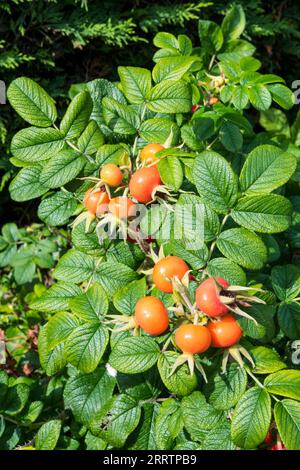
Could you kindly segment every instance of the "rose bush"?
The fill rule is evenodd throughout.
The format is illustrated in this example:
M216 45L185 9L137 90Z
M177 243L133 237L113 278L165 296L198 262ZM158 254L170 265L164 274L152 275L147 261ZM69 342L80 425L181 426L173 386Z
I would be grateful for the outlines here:
M54 387L63 388L64 410L40 427L35 440L36 449L70 448L181 449L247 449L268 448L277 441L289 449L300 449L300 372L290 343L300 337L300 269L297 263L299 205L298 170L299 151L297 147L299 120L295 122L292 133L286 137L267 129L272 113L272 104L287 110L293 106L293 95L278 75L258 73L261 63L255 58L253 45L240 37L246 24L242 7L232 7L220 26L211 21L199 20L200 46L194 47L187 36L160 32L153 38L157 50L152 71L143 68L120 66L117 84L100 78L80 85L65 114L60 119L53 99L31 78L19 77L9 85L8 98L13 108L30 126L14 135L11 146L13 164L21 168L10 186L11 197L18 202L42 197L38 210L39 218L50 226L72 225L72 248L61 257L53 273L57 282L31 303L30 308L42 312L48 320L39 333L39 353L41 365ZM3 373L4 418L19 415L31 405L29 384L10 383ZM137 224L132 210L139 209L138 202L146 203ZM267 130L263 132L256 124L259 111ZM11 396L15 394L20 398L18 408ZM270 443L265 441L270 429L273 436ZM155 151L149 151L149 144L156 144ZM36 410L32 422L40 415Z

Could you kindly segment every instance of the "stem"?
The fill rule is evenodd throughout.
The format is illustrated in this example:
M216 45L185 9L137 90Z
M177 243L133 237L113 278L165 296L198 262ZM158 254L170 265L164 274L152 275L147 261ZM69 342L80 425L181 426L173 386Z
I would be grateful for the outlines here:
M65 141L67 145L77 152L81 153L89 162L94 164L95 162L93 158L89 155L84 153L74 144L68 140L66 139ZM53 124L53 127L57 130L59 130L58 126L55 125L57 124Z
M223 229L230 214L226 214L223 219L220 225L220 227L217 235L215 239L212 243L210 249L208 257L206 264L206 268L211 258L217 242L220 235ZM205 274L205 270L203 270L202 276L202 280L204 278Z
M263 389L265 388L263 384L253 375L255 374L252 374L248 368L249 367L245 367L245 369L249 376L256 382L259 387Z
M208 69L209 71L211 69L215 60L215 56L216 57L214 53L210 61Z
M144 104L141 114L140 119L140 125L138 129L137 130L137 134L134 140L134 142L132 148L132 157L136 156L135 155L137 143L137 141L139 137L139 131L145 115L146 111L146 104Z
M65 141L69 147L70 147L77 152L81 153L89 162L95 164L95 162L93 158L89 155L84 153L76 146L71 142L69 140L65 140Z
M219 138L218 136L214 139L213 140L206 148L206 150L209 150L213 145Z

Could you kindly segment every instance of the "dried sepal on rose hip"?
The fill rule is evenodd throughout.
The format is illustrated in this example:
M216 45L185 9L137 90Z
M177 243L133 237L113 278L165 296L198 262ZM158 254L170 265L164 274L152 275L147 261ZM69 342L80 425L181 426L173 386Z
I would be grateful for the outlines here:
M208 350L211 344L211 334L207 327L202 325L191 323L182 323L175 331L175 335L174 339L176 345L182 352L177 358L170 370L170 376L175 372L178 367L187 362L189 368L190 374L193 375L195 366L200 372L207 383L207 378L204 370L201 364L195 355L201 354Z
M230 357L239 364L240 367L244 368L244 362L243 358L247 359L254 368L255 365L253 359L249 353L239 342L243 335L243 331L234 315L229 313L217 318L210 318L207 324L207 327L211 335L211 346L220 349L224 349L222 364L222 373L225 373L228 361Z
M108 234L113 234L119 232L122 234L122 237L126 242L128 234L128 221L136 216L136 204L129 198L125 194L122 196L118 196L111 199L108 205L108 211L99 221L96 228L99 241L103 233L103 238L107 238Z
M72 223L73 228L74 227L85 220L85 231L87 232L91 224L95 219L103 216L108 210L108 205L110 201L109 195L107 193L103 188L95 188L91 188L85 192L82 203L86 210L82 212L76 217Z
M181 282L184 278L188 279L190 268L183 259L177 256L169 255L165 256L163 246L160 247L158 254L153 250L153 248L151 244L147 255L154 263L153 267L149 269L140 271L148 276L149 276L155 287L162 292L167 293L174 293L174 282Z
M262 290L258 288L230 285L223 277L208 278L199 285L196 291L196 304L199 309L208 316L213 318L225 315L230 311L236 314L247 318L257 323L255 319L240 308L243 307L250 307L252 303L259 303L264 304L264 301L253 294L253 292L262 292Z
M139 333L139 329L152 336L158 336L166 332L169 326L169 321L168 312L165 306L161 300L152 296L147 296L140 298L136 304L134 314L133 316L115 315L108 315L108 323L118 326L112 330L118 332L130 330L133 330L133 334L136 335Z

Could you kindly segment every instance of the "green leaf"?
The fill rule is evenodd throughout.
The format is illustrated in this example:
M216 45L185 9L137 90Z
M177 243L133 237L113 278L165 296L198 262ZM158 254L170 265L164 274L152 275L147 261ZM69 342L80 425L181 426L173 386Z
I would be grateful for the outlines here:
M60 191L49 197L43 199L38 208L38 217L48 225L52 226L56 226L65 225L68 221L72 214L74 213L77 206L77 202L72 193Z
M300 304L295 302L290 302L286 303L282 303L279 307L278 312L278 319L279 325L281 329L284 333L289 338L293 340L297 340L300 336Z
M158 166L159 172L162 180L167 186L175 191L178 191L182 184L183 180L183 171L181 163L179 159L174 156L170 156L164 158L159 161Z
M170 114L177 113L183 113L190 112L192 104L192 96L190 86L182 80L167 80L159 83L153 87L147 97L148 101L146 106L151 110L157 113L166 113Z
M210 241L215 239L219 232L220 225L218 216L207 204L203 204L201 198L193 194L181 194L178 200L178 204L184 205L184 213L183 222L188 219L187 214L192 220L196 217L198 222L203 225L204 233L204 241ZM175 209L176 212L177 205ZM203 216L204 218L204 223L203 220Z
M107 448L108 444L102 439L93 435L90 431L88 431L85 437L85 440L86 450L104 450Z
M9 189L11 198L15 201L22 202L36 198L42 195L48 191L48 187L42 184L39 179L42 171L42 166L38 165L32 167L26 167L19 171L19 172L15 177L10 184Z
M50 351L51 350L67 339L79 323L78 319L72 314L68 312L60 312L55 315L51 317L46 326L47 345Z
M207 20L199 20L198 27L201 44L202 48L206 53L210 54L214 54L220 50L223 44L224 39L223 34L221 29L215 22Z
M72 230L72 243L75 248L79 250L87 253L91 253L93 252L98 253L102 253L102 248L99 244L97 233L93 231L86 232L86 222L82 220L82 222L74 226ZM94 229L93 223L92 226Z
M266 84L281 82L285 83L285 80L281 77L277 75L273 74L257 74L255 79L255 83Z
M294 156L288 153L284 152L279 148L272 145L260 145L250 152L241 171L240 178L240 183L242 191L248 194L266 194L281 186L286 183L293 174L296 168L296 160Z
M139 116L133 108L123 104L110 97L105 97L102 102L103 108L103 115L106 123L114 132L125 135L130 135L135 134L140 124Z
M276 424L280 434L280 436L287 450L300 450L300 403L289 399L285 399L280 402L277 402L274 409L274 413Z
M154 438L156 443L156 448L160 450L168 450L173 448L174 440L171 433L169 423L171 418L173 414L177 412L179 408L179 404L173 398L169 398L165 400L159 408L155 424L155 434Z
M184 240L180 241L175 240L171 240L167 245L164 245L165 253L170 254L177 256L181 258L189 264L192 269L201 269L206 263L208 256L208 250L205 244L202 249L196 250L191 250L189 246L187 247Z
M99 149L96 155L96 160L97 164L102 165L106 164L107 163L114 163L118 165L118 164L122 163L122 160L128 156L128 153L127 148L120 144L106 144L99 148Z
M160 59L154 67L152 73L153 78L154 82L158 83L164 80L178 80L182 78L184 74L188 72L195 61L195 58L191 57L166 57Z
M44 403L39 400L35 400L37 401L31 401L26 408L26 411L22 413L22 421L26 424L30 424L35 422L40 415L44 407Z
M275 350L262 346L256 346L252 347L250 351L255 363L255 367L253 371L256 374L267 374L271 373L276 372L287 367L285 363L281 360L279 354Z
M220 234L217 243L218 248L224 256L246 268L257 270L262 268L267 259L267 251L265 245L259 237L245 228L236 228L232 229L226 230Z
M293 92L287 87L285 85L279 84L273 84L268 86L268 89L272 96L273 100L277 103L283 108L287 110L293 107L295 100Z
M68 149L63 151L62 151L49 160L43 168L40 175L40 183L50 188L55 188L60 187L69 182L73 180L81 171L86 163L86 159L82 155L76 151Z
M222 125L219 132L219 137L220 141L228 151L233 152L238 152L241 148L243 144L243 137L241 132L238 126L234 124L227 122L226 122L222 124Z
M213 276L220 276L227 280L231 285L242 285L242 286L246 285L246 275L241 267L234 262L229 259L220 257L221 258L215 258L209 261L207 268L210 275Z
M65 144L62 135L57 129L49 128L30 127L21 130L14 135L11 144L11 151L14 157L25 162L33 163L47 160L59 152Z
M245 309L246 313L247 313L256 320L257 324L252 320L240 316L238 320L241 326L245 336L249 336L251 338L258 339L262 342L270 342L275 334L274 315L276 310L276 306L270 305L255 304L250 307Z
M17 283L21 285L32 281L35 274L36 269L36 265L35 264L31 259L26 258L21 262L19 261L17 265L14 268L14 277ZM16 256L21 252L19 250L19 252ZM13 262L16 259L14 258Z
M195 182L197 190L202 200L215 211L219 213L225 213L235 204L237 197L237 179L231 168L230 164L219 154L213 151L203 151L196 157L193 169L193 178Z
M247 92L247 87L242 85L237 85L234 89L232 95L232 102L235 108L239 109L240 110L244 109L247 105L249 100Z
M114 447L119 448L123 446L128 437L134 430L137 426L140 420L141 410L134 399L127 395L119 394L121 395L116 396L106 403L100 411L96 415L91 424L91 430L94 434L98 435Z
M66 342L66 353L68 361L78 369L83 372L88 373L93 372L98 365L105 351L109 338L107 329L98 323L89 323L82 326L77 326L68 338Z
M223 412L215 409L209 404L207 404L204 396L201 392L196 391L188 396L183 398L181 404L182 415L185 428L191 436L193 440L201 441L204 436L204 431L208 431L217 427L222 420L224 416Z
M268 88L261 84L251 85L247 90L248 96L251 103L254 107L256 109L260 111L264 111L268 109L271 105L272 101L272 97L270 92L269 92Z
M51 420L41 426L35 438L35 446L37 450L53 450L56 446L60 434L61 428L61 420Z
M171 376L170 373L171 369L175 361L180 355L174 351L166 351L160 355L158 362L158 369L162 380L167 389L172 393L181 396L189 395L197 386L197 378L195 374L191 375L188 368L187 364L184 364L177 368L175 372Z
M73 297L78 295L81 293L81 289L77 286L73 284L64 282L60 282L52 286L39 298L30 304L30 308L36 310L47 312L54 312L69 309L69 302Z
M286 370L286 369L274 373L266 377L264 384L266 390L273 394L282 396L298 400L300 400L300 370Z
M85 292L77 296L72 298L69 303L71 309L73 313L83 320L87 322L96 322L102 320L106 314L108 310L108 299L106 293L100 284L95 283Z
M6 390L5 396L2 398L0 406L1 412L3 412L9 416L14 416L21 412L25 406L28 399L30 390L28 385L23 383L17 383L16 385L8 387Z
M246 390L247 384L247 375L244 369L235 364L231 364L225 373L221 373L219 372L214 375L213 380L210 378L204 389L204 393L208 398L209 403L216 409L221 410L228 410L233 407L234 407Z
M178 47L178 42L176 38L173 34L165 32L160 32L155 35L155 36L153 40L154 45L159 48L173 48L177 49Z
M109 358L109 364L120 372L128 374L133 374L143 372L151 368L157 361L160 353L159 348L154 339L146 337L141 338L139 337L128 337L117 342Z
M60 259L55 269L53 274L56 279L63 281L67 280L71 283L79 283L84 281L88 279L92 276L94 267L94 257L86 254L75 249L71 249Z
M1 450L14 450L20 440L21 436L21 432L19 427L14 424L10 424L8 422L5 426L3 433L0 438L0 446Z
M292 300L297 297L300 292L300 269L297 265L287 264L282 266L276 266L272 269L271 274L272 286L276 294L279 299L285 301Z
M226 421L225 423L211 430L206 434L204 438L201 446L201 450L236 450L236 446L234 444L231 439L231 435L230 424Z
M141 410L141 418L138 426L129 438L128 447L129 450L156 450L156 446L154 433L155 421L157 416L158 408L157 404L146 403Z
M286 114L282 111L273 107L268 110L260 113L260 118L259 122L263 128L269 132L273 132L282 134L290 137L290 130L289 125Z
M245 56L247 57L242 58L240 62L240 66L243 71L251 72L255 72L256 71L260 68L262 64L258 59L249 56Z
M117 290L127 284L134 280L138 277L138 273L129 267L124 264L118 262L108 261L105 263L101 263L95 274L95 280L101 284L101 285L106 291L111 298Z
M3 238L6 242L10 244L15 242L16 241L20 238L20 233L16 224L14 223L8 223L4 225L3 225L1 230Z
M228 41L238 39L243 32L245 28L246 24L246 20L244 11L242 6L234 4L231 8L227 13L223 20L221 28L225 39Z
M125 315L133 315L134 313L135 306L138 300L146 295L146 279L144 276L142 279L134 281L116 291L113 297L113 302L116 309L120 312Z
M149 92L151 88L151 72L145 68L135 67L118 67L118 72L120 77L122 90L124 94L130 103L135 104L140 104L145 102L145 98Z
M212 119L216 116L210 114L208 112L204 114L199 116L196 115L192 122L196 139L199 141L207 140L215 134L216 130L216 124L215 119Z
M42 367L45 371L48 376L50 376L54 374L60 370L64 368L67 362L64 352L64 343L62 343L50 351L48 345L45 326L40 328L38 344L40 362Z
M69 105L60 125L60 129L62 133L66 138L71 139L79 137L86 127L90 118L93 106L92 100L89 93L87 91L83 91L76 95Z
M235 409L232 420L231 431L232 441L238 446L244 449L255 449L259 444L263 442L267 434L271 420L271 400L269 394L263 389L257 386L254 386L245 393L239 401Z
M188 56L192 54L193 46L192 47L192 42L189 37L183 34L179 34L181 35L178 35L178 47L181 54L185 56Z
M169 119L163 118L153 118L144 121L141 126L140 131L140 137L147 142L155 142L163 144L168 138L170 135L174 136L172 140L176 140L177 135L179 130L177 124Z
M95 153L104 143L104 136L100 129L98 125L95 121L90 121L78 140L77 145L79 149L82 153L89 154L89 155Z
M250 196L240 199L237 204L231 212L231 216L236 223L250 230L265 233L274 233L281 232L287 229L291 225L292 206L289 200L280 195L274 194L268 195Z
M7 91L7 96L11 105L22 118L34 126L43 127L50 127L57 117L57 113L53 99L48 95L44 89L31 79L26 77L19 77L12 81Z
M80 373L72 376L67 381L64 392L64 397L65 407L71 409L72 412L76 420L77 420L85 425L89 425L95 415L105 404L110 398L111 398L116 381L114 377L108 375L104 368L101 368L90 374L84 374Z

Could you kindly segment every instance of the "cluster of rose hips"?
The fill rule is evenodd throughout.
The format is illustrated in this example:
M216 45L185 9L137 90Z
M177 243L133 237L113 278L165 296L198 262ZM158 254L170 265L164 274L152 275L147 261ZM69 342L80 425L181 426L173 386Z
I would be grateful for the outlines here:
M110 188L120 188L124 178L124 174L116 164L112 163L105 164L101 169L100 174L100 180L97 185L86 192L84 197L83 202L89 213L93 216L100 216L106 213L110 213L119 219L127 219L135 214L135 202L146 204L152 201L155 196L155 192L162 184L159 172L157 168L158 158L154 155L165 148L162 144L148 144L142 150L139 156L141 167L132 174L129 179L129 187L125 191L126 195L129 189L130 199L127 195L112 197L110 195Z
M222 278L208 278L199 285L196 290L196 305L203 317L206 324L182 323L175 331L175 344L186 354L197 354L205 352L210 346L221 348L227 348L237 343L243 334L240 326L233 315L230 314L227 306L220 301L220 294L224 289L224 293L229 286L228 282ZM134 318L136 325L151 335L159 335L165 333L169 326L169 316L166 308L161 300L152 296L147 296L140 299L136 304ZM155 264L152 274L152 280L156 288L165 293L172 293L174 289L173 278L181 281L184 277L189 272L189 268L185 261L176 256L166 256Z
M189 267L184 260L176 256L160 256L155 259L155 267L151 270L153 286L165 293L173 293L176 306L172 308L178 318L175 324L175 335L171 337L182 352L181 363L187 361L192 372L195 362L198 369L202 372L202 366L194 359L193 355L203 353L211 346L218 348L230 348L237 345L232 355L240 362L239 350L250 360L249 355L238 343L242 335L242 330L231 311L250 317L237 306L242 296L238 295L225 279L219 277L206 279L197 287L195 297L195 306L188 300L187 285L191 277ZM124 169L129 172L129 184L121 186L125 175L118 166L112 163L108 163L101 168L100 177L95 187L86 192L83 202L87 209L90 217L105 215L99 226L111 217L122 227L126 219L135 215L135 207L136 203L148 204L156 198L156 192L164 189L157 166L159 159L155 155L166 147L160 144L148 144L140 152L137 171L131 173L130 166ZM132 329L136 332L140 329L149 334L156 336L165 333L169 327L169 316L166 307L159 298L152 296L145 296L136 303L134 315L130 317L111 315L111 323L124 324L117 331ZM110 188L121 189L124 187L124 195L111 197ZM131 237L131 232L127 232L127 239ZM233 309L233 302L237 310ZM236 286L238 290L243 288ZM153 255L156 256L150 247Z

